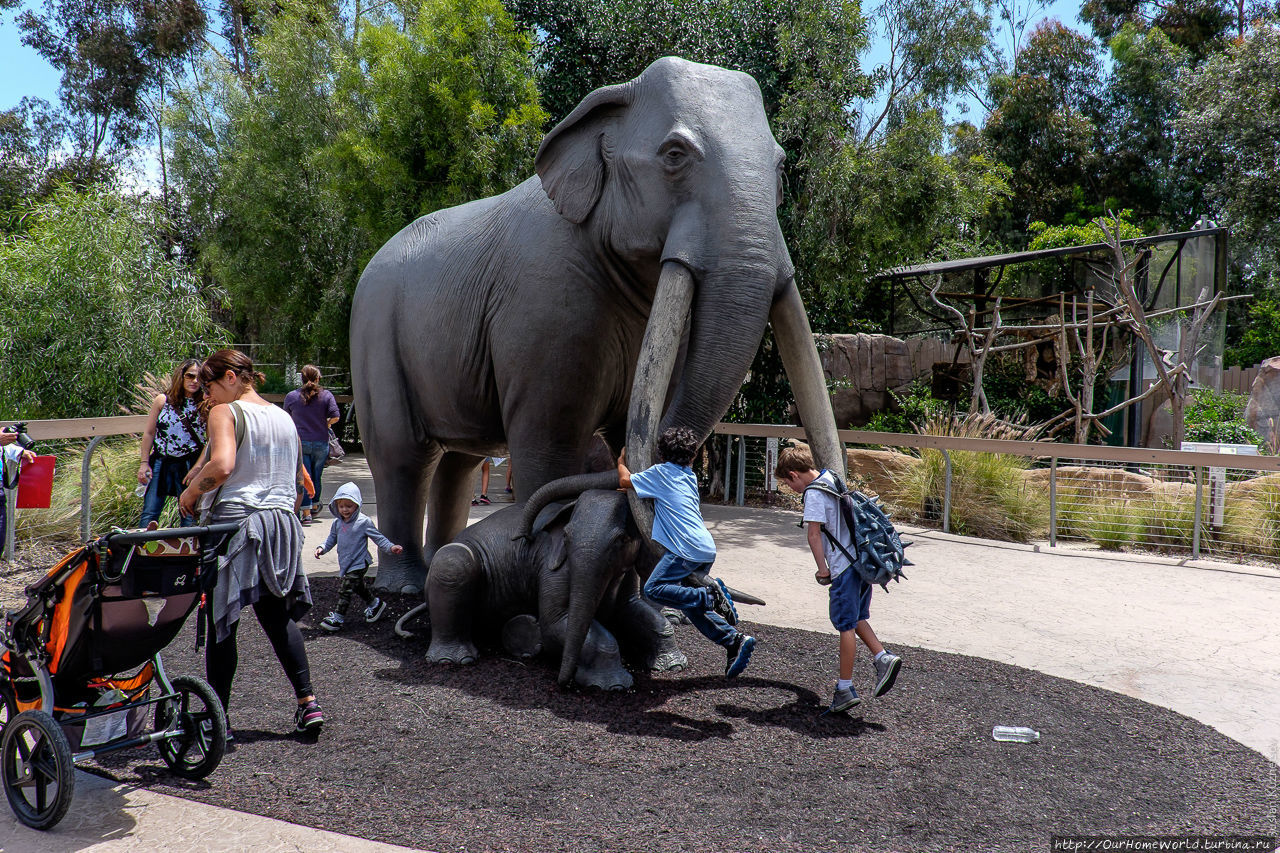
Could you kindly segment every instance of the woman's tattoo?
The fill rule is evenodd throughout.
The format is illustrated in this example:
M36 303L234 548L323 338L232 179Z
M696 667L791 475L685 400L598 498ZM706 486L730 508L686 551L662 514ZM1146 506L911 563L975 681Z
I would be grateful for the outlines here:
M196 486L198 491L202 493L206 493L212 490L216 486L216 482L214 478L207 476L200 479Z

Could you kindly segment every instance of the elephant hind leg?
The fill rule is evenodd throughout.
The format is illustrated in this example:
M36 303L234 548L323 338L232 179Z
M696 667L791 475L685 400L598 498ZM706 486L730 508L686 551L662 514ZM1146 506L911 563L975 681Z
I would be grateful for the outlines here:
M483 573L475 553L466 544L454 543L441 548L436 554L427 581L427 595L431 627L431 641L426 658L433 663L470 664L478 660L478 651L472 639L473 618L483 596L485 582Z
M426 562L432 566L435 553L453 541L467 525L475 475L484 457L452 451L442 454L430 485L429 506L426 543Z

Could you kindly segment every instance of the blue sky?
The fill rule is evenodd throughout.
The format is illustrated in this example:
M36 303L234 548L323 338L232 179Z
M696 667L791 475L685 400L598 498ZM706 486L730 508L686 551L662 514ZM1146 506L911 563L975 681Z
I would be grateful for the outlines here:
M60 76L58 72L33 50L21 44L19 31L10 14L0 17L0 110L6 110L16 106L24 96L35 96L54 102L57 96L56 92Z
M56 102L59 73L34 51L21 44L20 33L10 13L0 16L0 111L15 107L24 96L40 97L52 102ZM1081 28L1076 18L1080 0L1057 0L1046 10L1045 17L1056 17L1067 25L1077 29ZM873 48L863 62L870 64L884 59L884 51ZM981 120L981 114L972 108L965 118L976 123ZM870 8L873 2L865 2L863 7Z

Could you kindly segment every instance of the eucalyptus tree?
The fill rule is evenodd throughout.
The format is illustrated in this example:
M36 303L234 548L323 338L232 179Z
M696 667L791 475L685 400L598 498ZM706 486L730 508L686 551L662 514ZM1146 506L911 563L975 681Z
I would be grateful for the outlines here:
M157 204L131 199L98 187L79 192L65 185L24 210L24 231L0 238L0 394L7 417L54 418L118 415L120 405L130 402L133 384L147 371L166 375L177 358L202 355L226 338L213 321L201 283L158 236L165 231L164 212Z
M170 161L194 229L203 270L229 294L225 308L237 331L303 359L325 356L344 364L349 301L365 261L394 232L432 210L504 190L529 173L545 116L537 105L528 36L515 27L498 0L411 0L401 3L334 8L306 3L281 3L246 18L232 17L231 36L244 42L224 50L208 48L176 95L168 120L175 141Z

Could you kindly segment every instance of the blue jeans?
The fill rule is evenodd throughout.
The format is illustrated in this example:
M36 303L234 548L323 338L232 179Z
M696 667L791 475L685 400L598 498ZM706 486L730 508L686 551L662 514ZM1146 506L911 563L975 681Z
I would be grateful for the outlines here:
M314 499L306 495L304 489L302 498L301 509L310 509L313 505L321 506L321 476L328 458L329 446L327 441L312 441L302 440L301 444L302 460L315 488L315 495Z
M166 496L160 494L161 470L164 463L163 457L157 456L152 464L152 476L143 499L143 509L138 526L145 528L151 521L157 521L164 508ZM199 519L185 517L179 513L179 526L184 527L196 526Z
M712 610L710 595L704 588L684 586L683 581L693 573L707 573L713 562L698 563L667 553L659 562L644 585L644 594L657 603L679 609L687 615L691 622L703 635L716 644L727 647L732 644L738 632Z

